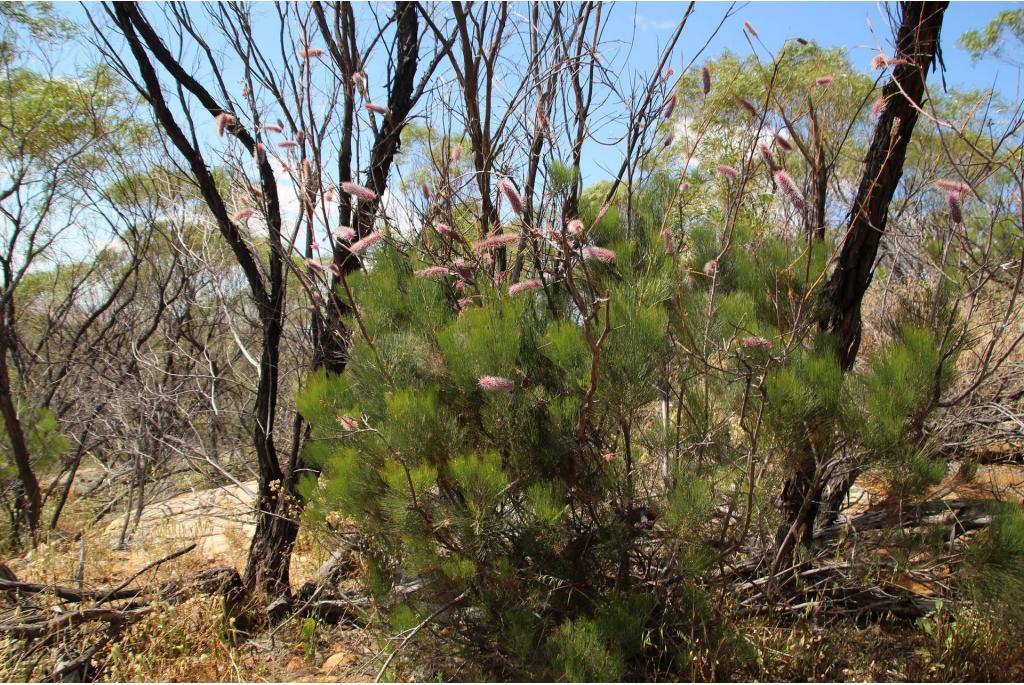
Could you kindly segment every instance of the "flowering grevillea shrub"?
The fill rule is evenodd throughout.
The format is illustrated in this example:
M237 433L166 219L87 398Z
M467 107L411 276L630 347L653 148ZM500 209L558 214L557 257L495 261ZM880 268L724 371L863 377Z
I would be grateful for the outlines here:
M856 364L843 369L835 338L826 332L825 290L841 242L826 211L812 223L811 170L795 144L778 121L761 121L766 97L709 91L702 73L703 108L692 129L710 137L699 159L652 161L642 181L629 188L599 182L563 204L566 190L580 181L564 162L548 165L545 196L529 197L518 179L498 178L492 188L505 220L496 225L473 216L474 201L426 207L420 233L405 237L382 226L358 252L364 269L344 277L338 291L351 337L343 375L312 375L299 397L299 410L312 429L305 453L323 472L304 489L316 510L346 514L365 531L367 579L389 635L431 635L423 644L461 659L479 678L601 680L677 677L729 678L751 658L727 617L731 608L765 606L787 592L803 607L802 580L784 576L814 552L815 533L837 521L839 502L812 501L799 493L848 492L853 478L869 470L898 499L920 496L945 475L946 463L929 427L969 335L956 332L969 282L956 276L950 239L924 254L921 278L898 287L881 315L864 316L869 329ZM949 220L945 191L937 188L927 220L938 226L970 224L970 208ZM823 100L847 81L818 79L814 68L813 96ZM741 567L768 580L735 583ZM871 560L849 553L849 563L871 573ZM682 150L677 140L651 153L669 156ZM695 98L679 97L667 117Z
M503 235L518 234L539 270L524 269L519 287L495 277L491 252L515 244L503 239L482 250L456 227L442 233L427 228L412 247L387 238L367 252L366 269L348 277L350 356L344 375L313 375L299 397L299 408L312 430L306 453L323 471L306 489L318 509L346 514L368 533L368 580L392 634L412 629L427 621L450 638L431 642L470 656L482 675L534 679L605 680L686 671L694 660L743 661L745 649L715 609L708 583L719 563L748 553L757 539L772 539L779 516L771 495L789 471L814 462L819 450L854 450L909 482L934 482L937 465L912 427L932 405L931 388L942 361L930 332L903 324L861 373L843 376L825 335L817 334L811 295L826 268L832 246L760 232L754 210L739 209L729 251L725 250L717 209L679 209L679 183L657 174L633 200L639 212L628 225L617 201L598 218L596 193L584 194L583 229L523 230L515 220ZM665 233L673 234L683 249L666 250Z
M448 602L460 601L441 623L458 626L462 642L492 656L486 666L529 678L624 678L654 652L645 636L660 624L681 635L714 630L707 603L689 582L663 596L647 587L657 576L697 576L711 557L705 547L709 486L690 473L665 492L658 467L642 443L651 427L650 406L657 401L668 352L674 262L665 254L656 230L629 243L615 241L614 222L594 229L608 248L565 232L536 239L540 251L561 257L561 272L548 273L525 289L494 284L484 256L465 250L466 266L442 278L422 276L427 267L388 244L375 249L369 269L347 279L360 320L351 317L352 352L344 375L312 377L300 397L300 410L313 428L307 454L324 469L315 496L322 507L343 512L364 526L372 543L372 575L382 607L396 631L411 628ZM667 544L677 551L667 567L651 566L652 553ZM463 244L429 230L425 237L441 252ZM590 247L615 254L615 260L586 258ZM663 617L669 602L677 618Z

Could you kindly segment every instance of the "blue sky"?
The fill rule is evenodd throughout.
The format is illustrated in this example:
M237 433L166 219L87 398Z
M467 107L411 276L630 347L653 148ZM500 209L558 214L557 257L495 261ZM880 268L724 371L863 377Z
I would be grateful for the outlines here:
M768 48L777 49L787 38L802 37L825 46L847 48L853 65L867 72L871 58L879 44L888 54L892 54L892 33L888 24L884 3L875 2L751 2L737 4L737 11L711 43L706 54L714 56L726 48L741 55L749 54L749 48L742 36L742 21L750 21ZM974 64L967 53L957 46L960 36L970 30L982 28L1002 10L1020 8L1021 2L951 2L943 22L942 46L947 84L951 87L995 88L1008 101L1020 99L1018 69L989 58ZM650 64L657 49L685 11L686 2L644 2L636 4L618 3L614 10L622 15L635 13L635 22L613 22L620 36L626 40L635 32L634 48L638 64ZM698 2L682 39L684 57L687 43L691 44L690 56L714 30L730 2Z
M751 22L768 50L775 52L785 41L799 36L827 48L845 48L854 67L868 73L871 59L879 48L892 55L892 31L886 15L887 4L876 2L749 2L736 4L731 15L696 64L711 60L727 49L743 57L751 51L742 31L743 21ZM951 88L994 89L1006 102L1020 101L1021 75L1018 68L989 58L975 64L957 44L962 33L983 27L1002 10L1020 7L1020 3L998 2L952 2L944 19L942 43L947 85ZM615 2L609 6L610 15L604 41L614 41L619 54L611 56L615 64L626 65L619 75L628 82L635 76L645 78L656 65L658 55L688 5L683 2ZM732 4L727 2L698 2L672 58L677 75L711 36ZM610 146L592 149L584 157L583 175L585 184L610 177L621 161L621 152ZM61 4L57 10L83 22L85 14L78 3ZM371 84L383 85L387 79L379 71L384 65L368 64ZM222 74L229 83L236 83L240 75L233 64L225 64ZM74 63L86 57L71 46L70 60L60 66L75 71ZM160 29L161 14L153 2L144 10ZM263 29L271 46L278 41L270 23ZM513 7L514 14L525 15L527 7L524 3ZM377 7L381 16L390 12L390 2ZM932 88L940 85L937 76L928 76ZM356 15L367 10L366 3L361 3ZM360 21L360 25L372 29L374 23ZM318 35L312 43L321 44Z
M743 34L743 21L749 21L758 33L759 40L773 53L787 40L799 37L815 42L823 47L845 49L854 68L874 75L869 63L879 48L890 55L894 54L894 28L889 25L886 2L739 2L698 60L697 65L713 59L726 50L742 56L750 54L750 47ZM960 36L967 31L982 28L1001 11L1020 7L1021 3L1003 2L951 2L944 18L941 45L945 67L945 81L949 89L993 89L1005 102L1014 103L1021 99L1022 75L1017 67L989 58L974 63L969 54L958 46ZM627 61L630 70L646 75L651 70L672 31L685 12L687 2L615 2L606 39L621 41L622 49L631 51ZM715 32L732 2L698 2L684 30L672 61L677 73L689 62ZM621 158L613 149L590 150L583 173L585 181L594 181L612 176ZM930 88L942 87L938 74L929 74Z

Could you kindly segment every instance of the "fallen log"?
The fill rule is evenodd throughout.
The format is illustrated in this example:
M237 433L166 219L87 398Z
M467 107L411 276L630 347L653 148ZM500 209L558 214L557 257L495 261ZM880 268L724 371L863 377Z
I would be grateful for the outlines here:
M819 530L813 537L813 543L828 542L848 532L863 532L882 529L888 527L909 528L927 525L952 525L961 533L965 531L982 527L989 523L989 508L995 501L980 499L967 499L945 500L939 499L898 508L888 508L864 512L848 521L836 524Z
M100 590L80 590L54 585L0 579L0 591L25 594L52 594L65 601L80 603L95 600L112 601L135 598L144 591L140 589L129 589L116 592Z
M89 622L96 621L102 621L119 626L137 620L150 611L152 607L142 607L133 609L125 610L114 608L90 608L59 614L55 618L31 622L12 624L0 624L0 632L18 638L36 638Z

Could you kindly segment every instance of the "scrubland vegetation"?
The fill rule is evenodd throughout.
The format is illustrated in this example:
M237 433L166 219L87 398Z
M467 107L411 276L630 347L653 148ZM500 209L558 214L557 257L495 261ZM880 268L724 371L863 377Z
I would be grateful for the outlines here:
M768 45L737 7L682 5L655 62L638 67L607 34L629 11L623 4L310 3L276 5L87 3L75 15L47 5L2 5L0 324L0 501L4 508L0 666L6 680L1018 680L1024 677L1024 183L1024 110L993 92L942 87L942 47L958 41L979 60L1019 59L1023 11L1004 11L982 32L942 25L948 2L894 3L870 66L807 35ZM716 12L745 50L706 55L689 25L694 12Z

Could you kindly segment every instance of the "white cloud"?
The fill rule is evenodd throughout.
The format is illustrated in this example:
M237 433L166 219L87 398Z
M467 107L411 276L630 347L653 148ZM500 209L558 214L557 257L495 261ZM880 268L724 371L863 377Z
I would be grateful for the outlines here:
M664 20L652 20L640 14L635 15L635 23L638 29L645 32L650 30L661 31L668 31L676 28L676 22Z

